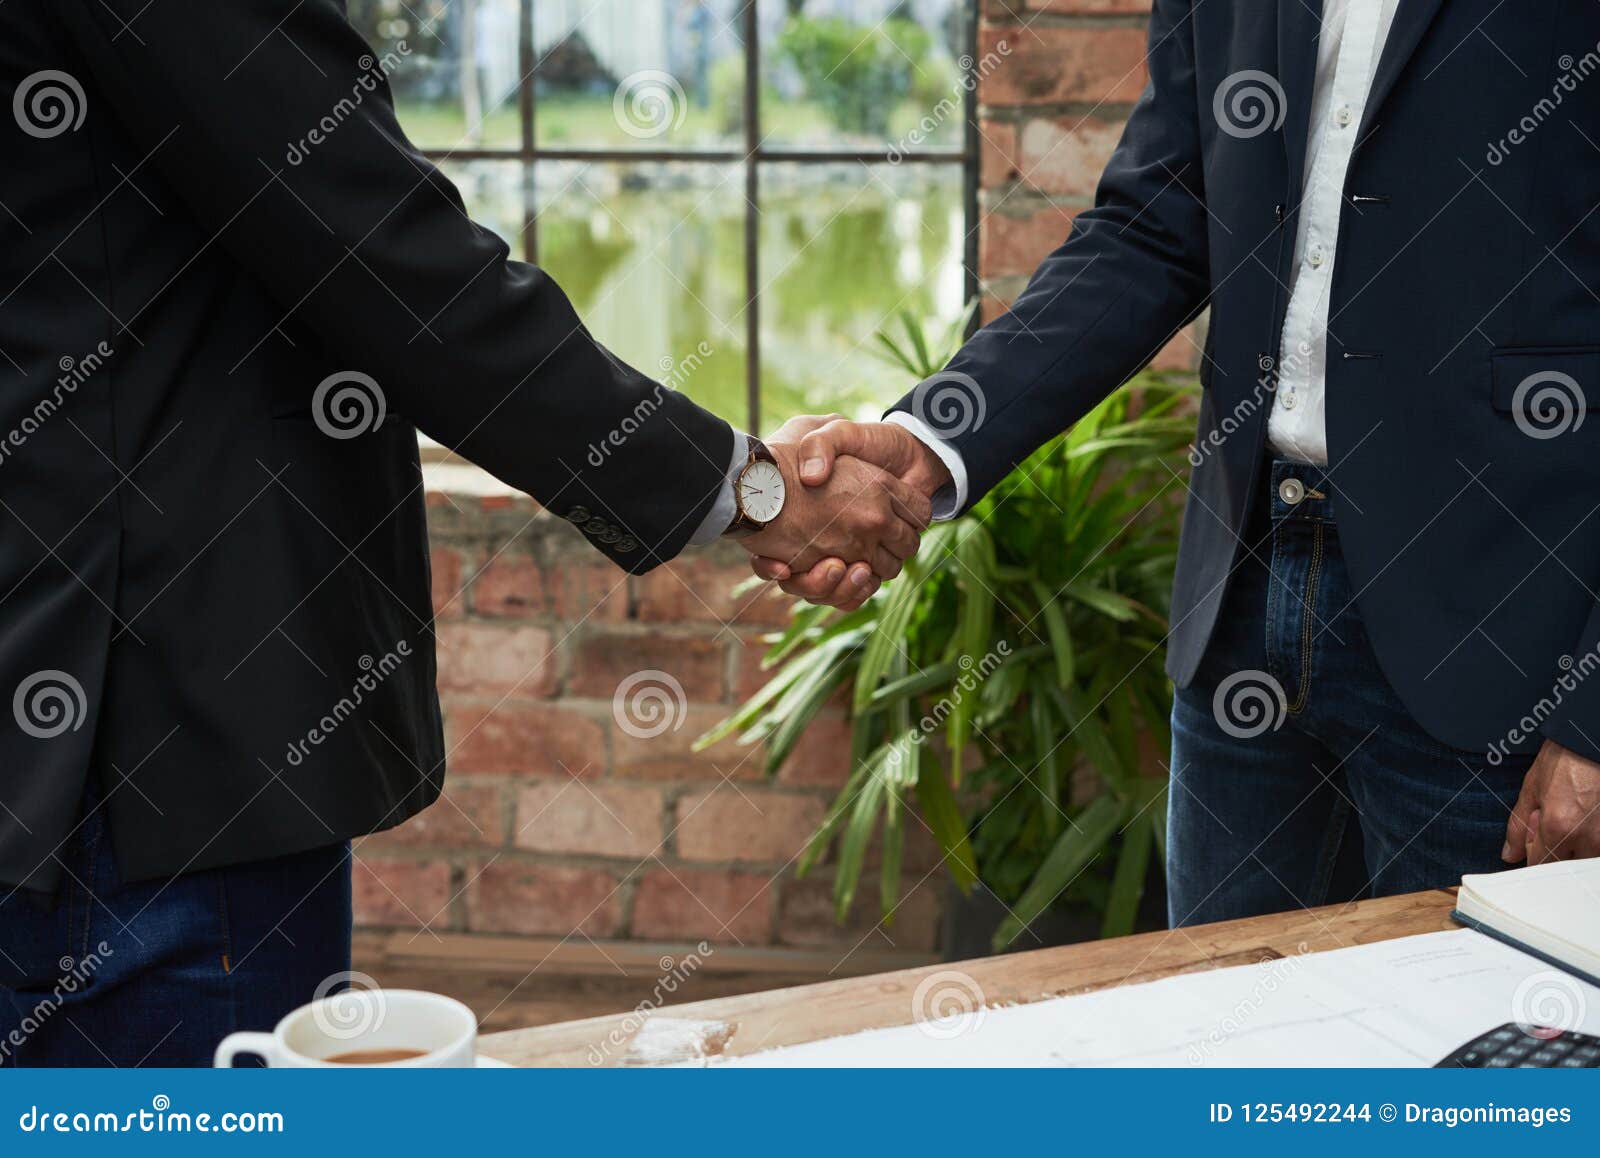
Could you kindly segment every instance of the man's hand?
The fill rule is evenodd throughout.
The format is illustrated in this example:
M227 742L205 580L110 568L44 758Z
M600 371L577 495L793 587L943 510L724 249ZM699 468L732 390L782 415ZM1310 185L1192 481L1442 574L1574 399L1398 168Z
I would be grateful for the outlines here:
M792 422L769 444L786 482L786 498L782 513L767 529L739 540L752 554L766 559L786 573L808 571L829 558L856 560L871 578L856 590L876 589L877 581L898 576L904 561L914 555L931 516L931 504L925 496L882 469L854 458L841 459L824 485L808 487L800 484L801 447L797 442L781 440L792 433ZM845 582L845 564L838 562L836 582Z
M793 419L780 430L778 437L799 437L800 478L810 488L826 483L851 457L872 463L926 500L951 481L948 469L935 453L903 427L890 423L857 423L834 416L827 418L805 417ZM863 562L845 563L851 556L832 553L807 569L771 557L751 560L757 576L778 582L784 591L813 603L831 605L847 611L857 609L880 585L871 568Z
M1502 858L1505 862L1534 864L1600 856L1600 766L1550 740L1545 741L1524 779L1523 786L1508 823Z

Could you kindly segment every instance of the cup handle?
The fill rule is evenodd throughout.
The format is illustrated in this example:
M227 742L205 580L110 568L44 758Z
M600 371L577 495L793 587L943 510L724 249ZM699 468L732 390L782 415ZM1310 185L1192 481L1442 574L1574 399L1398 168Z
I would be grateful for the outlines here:
M269 1067L274 1064L277 1054L277 1039L273 1034L258 1032L236 1032L229 1035L217 1047L214 1057L214 1068L232 1068L236 1056L242 1053L257 1054L263 1058Z

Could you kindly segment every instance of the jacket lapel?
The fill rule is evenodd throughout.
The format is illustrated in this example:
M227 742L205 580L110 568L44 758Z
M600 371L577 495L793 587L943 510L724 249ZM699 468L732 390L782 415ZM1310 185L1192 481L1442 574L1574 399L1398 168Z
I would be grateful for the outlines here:
M1399 0L1389 37L1381 54L1363 116L1358 141L1366 140L1376 122L1376 118L1442 4L1444 0Z
M1290 204L1298 205L1303 189L1310 113L1321 27L1322 0L1278 0L1278 80L1284 91L1285 103L1284 137L1289 171L1288 192Z

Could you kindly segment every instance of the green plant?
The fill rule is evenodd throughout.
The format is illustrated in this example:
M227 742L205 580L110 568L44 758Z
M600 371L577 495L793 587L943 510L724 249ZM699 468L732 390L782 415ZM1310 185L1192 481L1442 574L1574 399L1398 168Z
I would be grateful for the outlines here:
M775 45L780 56L792 64L804 82L807 93L822 106L835 126L844 131L880 136L887 136L891 113L912 91L933 44L927 31L913 21L895 17L869 27L841 17L810 18L796 15L786 23Z
M1067 433L1040 449L964 516L932 527L904 575L852 614L805 606L773 641L764 664L777 670L766 685L701 742L739 733L743 743L765 742L768 773L779 768L805 727L841 685L849 684L853 718L852 773L804 851L799 871L807 871L836 844L835 903L841 920L855 898L871 840L881 831L880 901L887 916L900 899L901 852L911 801L939 842L951 877L964 889L981 878L1012 910L993 936L998 951L1064 894L1099 904L1105 936L1131 932L1150 863L1164 852L1165 779L1142 774L1141 735L1163 749L1168 742L1171 688L1161 667L1168 599L1176 553L1192 388L1146 374L1110 397ZM964 323L931 340L911 318L902 315L899 334L879 333L884 355L918 379L938 371L962 335Z

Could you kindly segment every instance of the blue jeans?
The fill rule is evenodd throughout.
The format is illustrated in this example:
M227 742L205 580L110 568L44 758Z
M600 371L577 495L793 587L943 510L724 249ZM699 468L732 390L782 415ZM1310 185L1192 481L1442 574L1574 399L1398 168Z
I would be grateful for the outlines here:
M1197 679L1175 697L1168 830L1168 910L1173 927L1458 884L1463 873L1497 871L1508 817L1532 756L1509 756L1496 768L1482 752L1457 751L1422 730L1388 685L1368 640L1340 550L1334 516L1338 482L1314 468L1276 461L1268 478L1270 510L1260 512Z
M0 1066L209 1066L217 1042L234 1030L269 1030L285 1013L312 999L319 985L350 970L351 907L349 843L261 862L200 871L167 880L120 884L104 815L91 801L88 815L59 853L65 872L56 897L0 888Z

